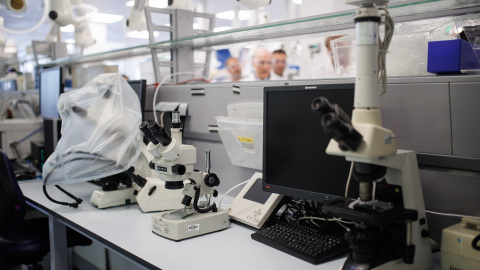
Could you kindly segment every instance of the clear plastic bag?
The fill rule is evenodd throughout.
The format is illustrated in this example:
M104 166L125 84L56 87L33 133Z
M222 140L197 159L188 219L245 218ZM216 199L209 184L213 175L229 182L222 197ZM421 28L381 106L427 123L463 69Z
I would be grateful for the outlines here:
M54 152L46 161L43 170L44 185L71 184L97 179L125 171L135 163L141 151L141 136L138 127L141 122L141 109L138 96L120 74L101 74L91 80L82 88L65 93L60 96L57 106L62 122L61 132L62 136L58 143Z

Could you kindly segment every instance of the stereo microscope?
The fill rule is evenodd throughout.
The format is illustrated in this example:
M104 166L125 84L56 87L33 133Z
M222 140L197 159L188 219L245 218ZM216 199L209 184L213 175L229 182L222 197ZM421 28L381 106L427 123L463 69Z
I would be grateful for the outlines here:
M216 174L210 172L210 151L206 151L206 172L194 171L193 166L196 162L196 148L191 145L182 144L182 137L178 114L174 112L173 117L173 122L170 136L162 126L153 121L147 121L140 124L140 129L150 142L146 148L154 157L149 164L151 169L159 174L159 179L165 182L164 188L173 191L181 191L184 196L182 200L177 201L182 205L174 210L161 213L152 214L152 231L159 235L176 241L224 229L229 227L228 212L217 208L216 204L211 202L211 197L215 197L219 194L214 188L220 184L220 180Z

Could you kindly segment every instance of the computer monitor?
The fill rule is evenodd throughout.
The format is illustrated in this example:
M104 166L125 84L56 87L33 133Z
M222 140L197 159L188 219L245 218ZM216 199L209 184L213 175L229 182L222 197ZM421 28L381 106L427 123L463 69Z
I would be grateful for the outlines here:
M345 189L350 167L350 163L346 161L344 157L327 155L325 151L330 140L325 134L320 122L321 117L312 111L311 103L314 98L320 96L326 97L332 104L337 103L350 116L353 108L354 84L340 84L330 85L320 85L268 87L264 87L264 129L263 152L263 190L296 198L324 202L345 196Z
M17 82L14 78L13 80L6 80L0 81L0 91L16 91L17 89Z
M142 122L144 120L145 108L146 87L146 80L129 80L128 82L129 84L137 94L139 98L141 107L142 118Z
M62 71L61 67L54 67L52 68L44 69L40 71L39 82L39 94L40 112L40 116L45 119L59 119L59 114L57 108L57 103L60 95L64 92L62 80Z

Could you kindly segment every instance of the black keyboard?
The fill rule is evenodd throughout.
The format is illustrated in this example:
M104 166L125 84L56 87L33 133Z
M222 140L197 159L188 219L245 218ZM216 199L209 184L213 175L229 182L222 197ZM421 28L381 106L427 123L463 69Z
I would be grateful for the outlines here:
M293 222L285 223L281 222L269 227L256 232L251 235L252 239L284 252L313 264L319 264L339 255L346 254L349 250L348 243L343 238L343 232L335 233L330 233L326 231L305 226Z

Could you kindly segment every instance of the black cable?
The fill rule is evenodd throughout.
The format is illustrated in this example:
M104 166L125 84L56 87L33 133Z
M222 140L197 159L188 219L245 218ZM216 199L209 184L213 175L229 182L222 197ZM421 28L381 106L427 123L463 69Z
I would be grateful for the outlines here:
M58 185L55 185L55 187L64 193L68 196L73 199L80 205L83 200L81 199L76 197Z
M473 239L471 244L473 249L479 251L480 249L480 244L479 246L480 238L480 234L478 235Z
M202 209L199 208L198 205L199 196L200 192L200 188L196 187L194 187L195 191L195 195L194 199L193 206L196 211L200 213L206 213L210 211L215 212L217 212L217 208L215 203L214 203L206 208Z
M43 191L45 196L51 201L58 204L68 206L75 208L78 208L78 203L70 203L58 201L49 196L46 189L46 185L43 185Z
M76 197L64 189L57 185L55 185L57 189L58 189L64 193L68 196L76 201L75 203L71 203L58 201L49 196L46 188L46 184L48 180L48 179L52 173L54 171L61 167L63 165L60 163L55 165L51 171L46 175L43 184L43 191L45 196L51 201L58 204L63 205L69 206L74 208L78 208L79 203L80 205L83 200L79 198ZM99 156L101 161L107 161L116 164L113 160L105 159L103 155L96 153L92 153L81 151L77 151L75 152L70 152L63 155L67 156L65 155L78 154L86 154L90 156L88 157L80 157L74 158L66 162L71 162L79 160L99 160ZM90 157L93 156L95 157Z

